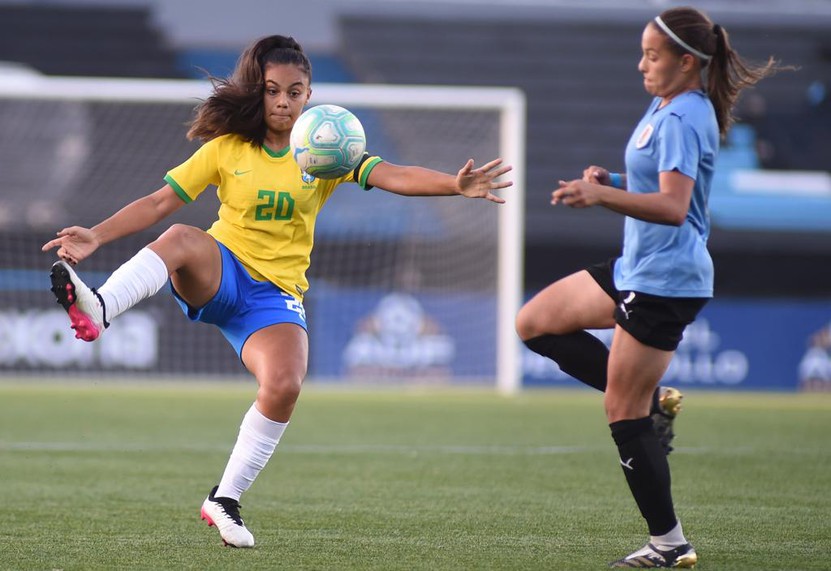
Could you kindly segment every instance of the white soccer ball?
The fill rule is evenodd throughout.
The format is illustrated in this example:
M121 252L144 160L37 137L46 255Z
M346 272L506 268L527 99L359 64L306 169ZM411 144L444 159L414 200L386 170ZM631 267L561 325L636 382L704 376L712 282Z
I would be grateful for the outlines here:
M365 152L366 146L366 139L363 127L357 117L348 110L337 105L325 104L309 108L298 118L290 134L290 145L292 156L301 169L308 174L321 179L335 179L345 175L356 168Z

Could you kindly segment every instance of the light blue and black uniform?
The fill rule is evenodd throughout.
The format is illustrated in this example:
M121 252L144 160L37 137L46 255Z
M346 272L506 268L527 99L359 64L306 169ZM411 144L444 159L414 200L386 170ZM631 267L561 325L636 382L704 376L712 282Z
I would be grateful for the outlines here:
M647 222L627 216L625 220L623 254L614 265L614 283L618 291L635 291L663 297L712 298L714 274L712 261L706 245L710 230L708 202L719 143L719 130L713 104L703 91L690 91L680 95L660 109L661 98L656 97L636 128L627 146L625 155L628 193L658 193L660 172L677 171L695 181L686 220L680 227Z

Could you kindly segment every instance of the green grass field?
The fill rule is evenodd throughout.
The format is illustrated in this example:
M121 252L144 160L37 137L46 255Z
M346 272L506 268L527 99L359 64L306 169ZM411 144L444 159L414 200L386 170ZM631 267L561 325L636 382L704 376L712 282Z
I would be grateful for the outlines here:
M534 569L561 570L604 569L607 563L643 545L646 529L628 492L604 418L600 395L587 391L532 391L512 399L477 390L332 390L308 385L278 452L242 501L244 518L258 541L254 550L222 548L217 532L199 520L199 505L223 469L242 416L254 397L254 384L61 385L7 381L0 384L0 569ZM676 452L670 457L676 506L687 533L699 553L701 570L828 570L831 541L831 395L725 394L690 392L677 425Z

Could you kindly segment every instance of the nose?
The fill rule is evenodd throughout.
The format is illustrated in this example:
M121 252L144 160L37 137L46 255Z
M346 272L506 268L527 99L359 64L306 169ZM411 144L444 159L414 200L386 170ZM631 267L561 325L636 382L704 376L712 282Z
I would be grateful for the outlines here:
M282 93L278 93L274 100L275 105L279 107L287 107L288 103L288 98L287 94Z

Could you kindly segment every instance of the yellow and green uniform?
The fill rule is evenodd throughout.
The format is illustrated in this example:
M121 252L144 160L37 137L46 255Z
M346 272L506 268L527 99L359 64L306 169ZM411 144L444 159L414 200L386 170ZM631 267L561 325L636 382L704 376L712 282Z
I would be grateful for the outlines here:
M356 171L337 179L323 180L311 177L302 172L293 159L288 147L276 152L264 146L257 147L235 135L224 135L206 143L184 163L168 172L164 179L185 202L192 202L210 185L217 185L217 194L221 204L217 219L207 232L231 250L255 280L272 283L301 300L308 287L306 272L309 266L317 215L336 187L343 182L356 182L364 189L370 188L367 181L370 172L382 159L373 156L363 161Z

